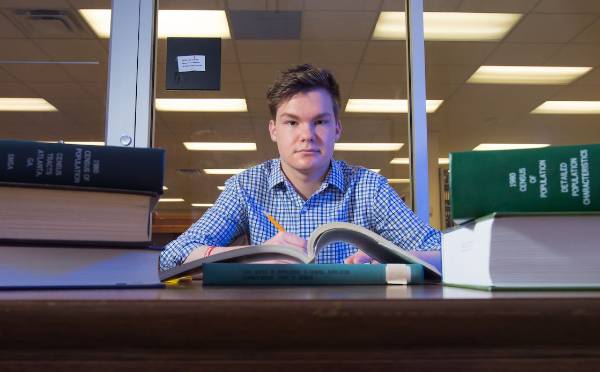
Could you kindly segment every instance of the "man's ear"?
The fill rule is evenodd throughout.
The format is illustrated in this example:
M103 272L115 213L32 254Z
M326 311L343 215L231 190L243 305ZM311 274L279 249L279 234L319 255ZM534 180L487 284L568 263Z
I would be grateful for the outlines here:
M336 119L336 129L335 140L338 141L341 136L342 132L342 125L340 120L338 119Z
M277 142L276 129L276 124L274 120L270 120L268 126L269 132L271 139L273 142Z

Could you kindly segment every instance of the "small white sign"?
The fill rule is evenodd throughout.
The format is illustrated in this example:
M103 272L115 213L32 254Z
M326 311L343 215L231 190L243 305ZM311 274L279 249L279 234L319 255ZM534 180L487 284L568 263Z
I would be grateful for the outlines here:
M177 56L178 66L178 72L202 71L206 71L205 60L205 55L192 55L190 56Z

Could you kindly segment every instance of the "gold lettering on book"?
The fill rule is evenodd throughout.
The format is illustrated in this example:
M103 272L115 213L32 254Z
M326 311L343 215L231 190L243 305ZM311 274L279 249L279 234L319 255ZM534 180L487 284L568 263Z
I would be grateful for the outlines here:
M547 171L547 167L546 160L543 159L538 161L539 184L540 198L547 198L548 196L548 190L547 185L548 183L546 169Z
M527 190L527 173L526 168L520 168L518 169L519 177L519 191L522 192L526 192Z
M581 149L580 152L580 159L581 177L582 199L582 203L587 206L591 204L590 178L589 168L588 151L587 149Z

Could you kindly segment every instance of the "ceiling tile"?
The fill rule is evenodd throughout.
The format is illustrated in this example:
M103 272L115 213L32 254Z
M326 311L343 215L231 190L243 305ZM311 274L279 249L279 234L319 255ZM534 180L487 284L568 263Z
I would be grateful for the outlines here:
M479 66L475 65L427 65L426 70L426 79L433 84L462 84L474 73Z
M503 13L527 13L533 9L533 8L540 0L504 0L500 1L478 0L463 0L457 10L461 12L481 12L488 13L492 12Z
M321 0L304 0L304 10L323 10L346 11L377 11L379 8L380 0L355 0L351 1L345 0L329 0L325 1Z
M406 43L403 41L369 41L367 47L364 57L363 62L369 64L406 65Z
M97 40L71 39L37 39L33 41L47 54L52 57L53 60L70 61L93 61L104 62L108 60L108 54Z
M13 76L7 71L1 67L0 68L0 82L15 82L18 80Z
M302 61L309 61L316 64L341 63L358 63L361 61L367 42L347 41L337 41L333 42L329 41L304 41L302 44Z
M600 44L570 44L565 46L555 55L548 60L548 64L552 65L575 66L596 66L600 65Z
M368 84L354 83L350 95L351 98L368 99L406 99L406 84L383 84L385 83L377 84Z
M24 82L70 82L71 80L62 68L57 65L51 64L8 64L3 66L7 70L18 79Z
M37 61L45 61L50 58L37 46L31 40L17 39L0 39L0 60Z
M235 10L267 10L272 11L283 10L302 10L303 6L303 0L279 0L276 2L265 0L227 0L228 9Z
M406 68L400 65L367 65L363 64L359 68L355 83L366 84L395 84L402 85L406 80Z
M6 10L0 11L0 38L23 38L26 36L3 14Z
M595 13L600 14L600 2L593 0L541 0L535 8L533 12L548 13Z
M236 41L235 46L237 50L239 61L242 63L299 63L300 59L300 41Z
M38 93L41 97L48 98L63 98L68 99L91 98L92 96L83 87L78 84L74 83L29 83L29 86Z
M485 59L499 44L490 42L425 42L425 53L427 64L482 64Z
M520 21L505 39L510 42L562 43L567 42L581 32L595 20L597 16L582 14L530 14Z
M559 51L563 44L553 43L538 43L534 44L528 43L502 43L485 61L486 65L544 65L548 59Z
M579 43L600 43L600 19L599 19L581 33L574 39L574 42Z
M87 65L61 65L64 69L75 81L80 82L107 82L108 77L107 64L101 64L103 63L97 65L93 64Z
M461 0L425 0L423 6L424 11L431 12L448 12L455 11L461 2Z
M373 31L378 14L377 12L359 12L325 11L321 12L311 11L304 11L302 18L302 40L369 40Z
M9 82L5 83L0 83L0 97L31 98L44 97L43 95L41 96L29 87L22 83L12 83Z
M587 100L600 101L600 84L597 84L595 89L589 89L592 88L588 85L571 85L565 87L552 97L552 100L576 100Z
M240 66L243 79L244 83L270 83L276 78L280 71L288 68L289 64L285 63L273 64L265 64L241 64Z

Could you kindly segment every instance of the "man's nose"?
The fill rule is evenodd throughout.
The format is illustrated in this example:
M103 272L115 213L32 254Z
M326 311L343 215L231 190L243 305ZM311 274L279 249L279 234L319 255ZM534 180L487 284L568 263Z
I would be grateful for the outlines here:
M301 139L304 141L310 141L314 140L315 126L311 123L302 123L300 126L300 131Z

